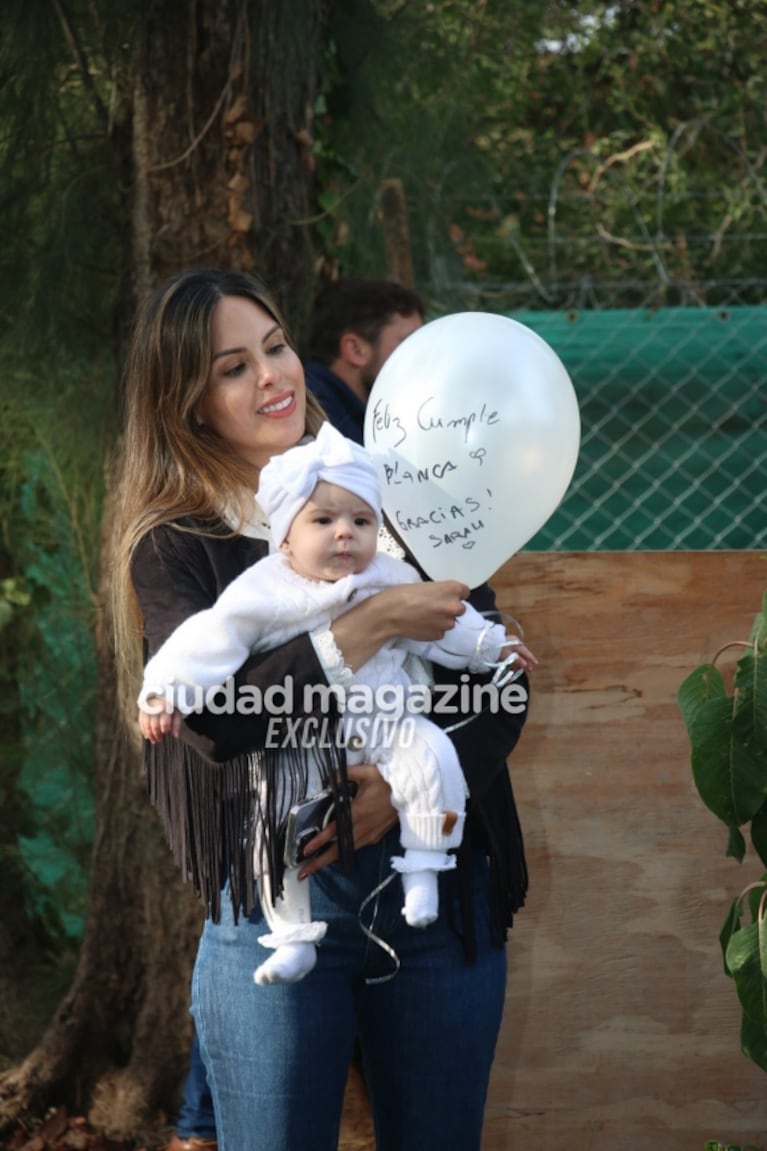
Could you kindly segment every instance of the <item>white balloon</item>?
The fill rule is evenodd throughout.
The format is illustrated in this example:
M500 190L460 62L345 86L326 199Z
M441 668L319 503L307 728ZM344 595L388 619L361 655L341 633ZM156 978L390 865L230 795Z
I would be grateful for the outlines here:
M513 319L487 313L457 313L432 321L410 335L387 360L374 383L366 410L363 442L375 460L381 481L384 510L396 531L431 579L460 579L473 587L485 581L544 525L565 495L576 466L580 440L580 419L577 398L566 369L552 348L535 332Z

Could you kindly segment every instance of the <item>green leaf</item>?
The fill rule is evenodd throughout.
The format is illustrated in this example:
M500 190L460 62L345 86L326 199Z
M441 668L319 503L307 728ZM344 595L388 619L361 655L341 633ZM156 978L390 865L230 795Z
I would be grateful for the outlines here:
M754 848L763 864L767 867L767 803L763 805L752 819L751 824L751 840Z
M678 703L689 734L699 708L712 699L726 697L726 690L722 675L713 664L705 664L694 670L683 682L678 691Z
M728 843L726 853L726 857L735 859L741 864L746 852L746 840L738 827L729 827Z
M24 589L19 580L12 578L7 578L0 581L0 602L4 601L19 606L28 606L31 602L31 595Z
M741 1023L741 1049L744 1054L763 1070L767 1071L767 1029L754 1021L743 1012Z
M755 641L760 645L767 642L767 590L765 590L760 611L755 617L751 632L749 636L749 641Z
M755 748L763 751L767 749L767 619L763 609L755 618L750 637L750 646L744 653L737 664L734 681L736 703L735 712L738 735L744 742L753 742Z
M692 747L691 763L694 780L702 800L711 811L729 827L739 827L752 818L761 807L767 793L767 764L763 756L754 752L752 748L735 737L733 730L733 700L729 697L718 696L697 704L688 730Z
M727 976L732 977L727 965L726 956L727 948L731 939L736 932L740 930L741 924L742 905L741 900L738 898L732 901L726 918L720 931L719 940L722 953L724 971Z
M735 982L738 998L744 1011L750 1019L763 1028L767 1025L767 973L762 964L764 924L752 923L733 934L727 946L725 958L727 967Z

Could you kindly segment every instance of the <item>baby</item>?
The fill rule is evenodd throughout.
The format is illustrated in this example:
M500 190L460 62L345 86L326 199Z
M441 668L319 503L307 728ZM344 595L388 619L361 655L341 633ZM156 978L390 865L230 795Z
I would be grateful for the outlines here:
M353 674L334 645L330 623L356 601L392 585L421 581L413 566L377 551L382 514L377 472L367 452L325 423L316 438L271 459L261 472L257 501L269 521L276 552L254 564L231 583L212 607L185 620L147 664L139 700L141 733L155 742L172 728L169 701L181 712L192 710L187 689L208 689L223 684L252 652L269 650L302 633L311 633L329 677L333 675L348 697L364 685L367 700L375 704L377 690L410 689L420 656L450 667L485 673L507 660L528 671L537 663L529 649L499 624L490 623L470 606L437 644L401 639L385 645ZM421 714L363 716L346 708L341 719L348 763L374 763L391 787L392 801L399 814L403 855L392 858L392 867L401 873L404 892L403 914L409 925L423 928L438 917L438 872L453 868L465 821L466 785L454 747L447 734ZM263 851L256 863L262 906L271 933L259 941L274 952L255 972L256 983L294 982L309 973L316 961L316 946L328 925L311 920L308 885L297 881L297 868L286 867L281 896L274 896Z

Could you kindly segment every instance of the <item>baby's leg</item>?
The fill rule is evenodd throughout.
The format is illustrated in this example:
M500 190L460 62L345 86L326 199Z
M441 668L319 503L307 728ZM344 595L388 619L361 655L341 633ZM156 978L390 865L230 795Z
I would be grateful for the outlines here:
M403 721L389 747L378 759L378 768L392 787L392 800L399 813L404 856L392 859L392 867L401 872L405 898L403 914L411 926L426 926L438 916L438 872L455 867L455 856L447 852L460 845L465 817L466 784L452 741L435 725L422 717L408 717L414 722Z
M392 857L392 867L401 873L404 896L402 913L409 925L415 927L424 927L437 920L439 909L438 872L455 866L456 861L454 856L448 856L444 853L408 848L402 857Z
M273 901L269 874L263 871L259 879L259 891L264 916L271 929L271 934L260 937L259 941L263 946L273 950L273 954L256 969L253 980L260 985L297 982L312 970L316 962L316 945L325 935L328 925L321 921L313 921L311 915L309 881L299 882L297 868L285 868L282 895Z

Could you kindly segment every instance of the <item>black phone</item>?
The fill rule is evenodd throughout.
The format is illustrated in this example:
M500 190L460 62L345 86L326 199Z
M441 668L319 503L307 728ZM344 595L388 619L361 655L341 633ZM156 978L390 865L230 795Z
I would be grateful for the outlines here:
M328 788L292 806L287 817L285 837L285 864L289 867L296 867L308 858L304 852L305 844L331 823L334 817L335 799L333 792ZM357 790L357 784L350 780L348 784L349 795L353 797Z

